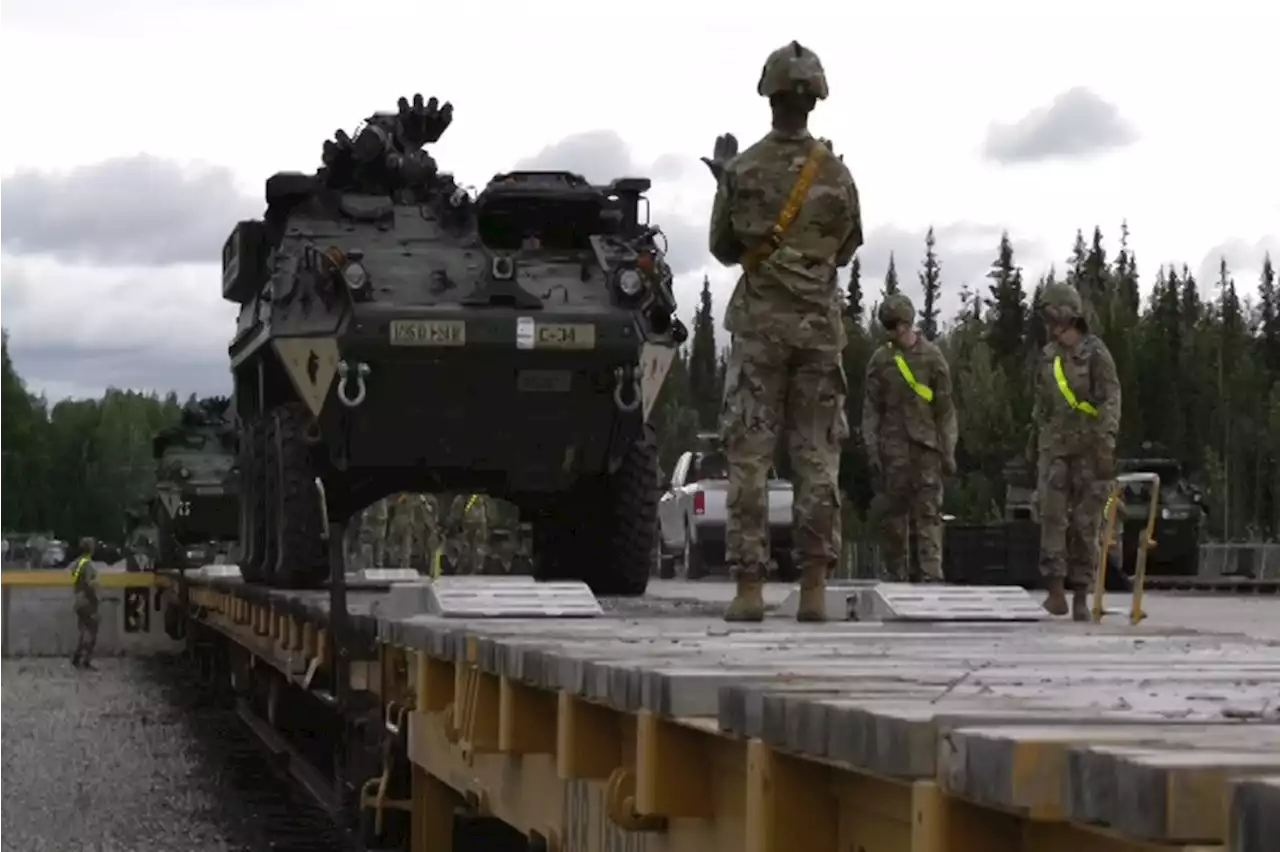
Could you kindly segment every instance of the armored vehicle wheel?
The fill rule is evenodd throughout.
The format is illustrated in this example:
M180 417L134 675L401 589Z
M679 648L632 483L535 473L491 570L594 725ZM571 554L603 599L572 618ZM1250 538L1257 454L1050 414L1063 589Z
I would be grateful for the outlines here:
M270 493L273 538L275 546L274 560L268 562L270 583L287 588L312 588L320 586L328 576L326 547L321 535L324 521L321 515L310 448L304 438L309 415L301 403L288 403L273 409L268 426L270 469L267 479L272 486Z
M245 425L240 451L241 481L241 531L243 550L241 569L243 578L249 582L262 582L265 578L264 573L265 513L266 509L265 492L265 468L262 462L262 422L255 420Z
M641 438L632 445L616 472L600 483L579 489L562 504L556 518L538 526L535 533L541 553L535 571L537 579L578 579L586 582L597 595L639 596L645 593L651 573L654 538L657 534L657 517L659 494L657 483L658 451L653 428L646 424Z

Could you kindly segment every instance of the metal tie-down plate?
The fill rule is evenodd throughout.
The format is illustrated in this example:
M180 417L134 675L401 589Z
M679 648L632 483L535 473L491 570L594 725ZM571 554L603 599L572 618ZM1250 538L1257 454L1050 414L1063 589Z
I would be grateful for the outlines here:
M581 618L602 616L604 611L585 582L577 581L539 582L528 576L505 577L497 576L444 576L410 583L392 583L388 599L379 604L379 616L395 618L423 614L454 618Z
M825 592L828 621L930 621L934 622L979 621L1040 621L1048 615L1025 588L1017 586L965 586L942 584L916 584L867 580L828 585ZM786 616L795 616L800 594L797 588L780 606L779 613Z

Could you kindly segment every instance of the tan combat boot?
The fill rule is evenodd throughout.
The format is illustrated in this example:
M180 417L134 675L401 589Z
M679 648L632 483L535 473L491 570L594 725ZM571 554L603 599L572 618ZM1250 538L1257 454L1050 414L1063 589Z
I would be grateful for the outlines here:
M1089 608L1087 590L1078 588L1073 591L1071 611L1073 620L1077 622L1086 622L1091 620L1091 615Z
M826 621L825 602L825 588L826 570L820 566L810 566L803 570L800 583L800 598L795 618L799 622L822 622Z
M1043 603L1043 608L1051 614L1057 616L1065 616L1069 611L1065 593L1065 583L1063 578L1059 577L1049 579L1048 593Z
M725 622L759 622L763 620L764 613L763 586L761 575L757 572L742 571L737 575L735 596L726 609L724 616Z

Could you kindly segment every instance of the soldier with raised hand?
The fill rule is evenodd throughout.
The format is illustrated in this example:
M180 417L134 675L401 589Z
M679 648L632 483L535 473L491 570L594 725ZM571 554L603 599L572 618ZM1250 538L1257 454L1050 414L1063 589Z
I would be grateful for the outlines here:
M841 554L840 497L837 482L840 445L849 432L845 409L847 383L839 356L847 341L842 323L836 269L849 263L863 239L858 194L851 174L826 141L813 138L807 127L808 115L829 92L822 64L814 52L794 41L767 57L756 89L771 101L772 130L740 155L731 134L717 140L714 158L704 160L719 181L710 223L710 251L724 265L740 264L743 271L726 309L725 326L733 338L725 385L721 425L729 467L727 558L738 588L724 616L727 621L760 621L763 617L762 585L769 558L767 480L780 432L785 432L796 484L793 516L795 561L801 572L800 621L821 621L825 618L824 581Z
M890 339L874 351L867 366L862 421L862 436L873 481L881 527L882 552L885 571L890 579L942 582L942 525L943 478L956 472L955 452L958 430L949 366L941 350L917 331L915 309L908 296L891 293L879 307L878 318ZM910 571L910 525L914 521L917 533L921 577Z
M1045 287L1039 305L1049 338L1038 363L1033 418L1035 430L1028 446L1028 456L1037 455L1042 571L1050 588L1043 607L1054 616L1067 615L1066 587L1072 588L1071 614L1076 621L1089 620L1087 597L1093 575L1103 508L1114 477L1114 455L1121 414L1121 387L1113 357L1103 341L1089 331L1079 293L1071 285L1059 282Z

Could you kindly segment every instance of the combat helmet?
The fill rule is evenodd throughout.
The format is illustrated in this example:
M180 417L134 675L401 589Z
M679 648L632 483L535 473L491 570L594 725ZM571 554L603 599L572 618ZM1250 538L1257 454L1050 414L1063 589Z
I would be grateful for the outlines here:
M894 293L887 296L879 308L877 313L880 323L887 328L895 324L913 324L915 317L915 311L914 306L909 297L901 293Z
M1054 282L1046 286L1040 295L1038 305L1047 321L1062 324L1068 324L1083 317L1083 307L1081 298L1075 287L1065 282Z
M828 86L823 67L816 53L795 41L791 43L772 52L764 63L757 89L759 95L766 97L788 92L811 96L821 100L828 96Z

